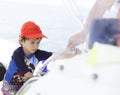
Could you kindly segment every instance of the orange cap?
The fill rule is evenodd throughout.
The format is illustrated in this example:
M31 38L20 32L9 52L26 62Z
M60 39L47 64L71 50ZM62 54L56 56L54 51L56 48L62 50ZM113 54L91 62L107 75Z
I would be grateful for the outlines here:
M44 38L42 37L47 38L43 33L42 35L42 32L39 26L34 23L35 22L29 21L25 23L24 23L21 29L20 33L20 37L25 37L31 39L42 38Z

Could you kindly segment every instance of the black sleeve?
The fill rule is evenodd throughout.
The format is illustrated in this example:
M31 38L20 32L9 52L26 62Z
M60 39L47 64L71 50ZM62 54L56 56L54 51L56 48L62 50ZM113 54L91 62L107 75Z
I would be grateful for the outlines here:
M2 65L4 64L0 62L0 81L2 81L4 77L5 72L6 74L6 69L4 65Z
M39 60L39 61L48 59L53 53L51 52L46 51L42 50L40 50L38 49L35 53L36 58Z
M17 66L18 69L18 73L19 72L22 74L24 74L29 71L24 60L24 57L25 55L23 51L22 47L19 47L19 48L15 50L12 56L12 57L14 60Z

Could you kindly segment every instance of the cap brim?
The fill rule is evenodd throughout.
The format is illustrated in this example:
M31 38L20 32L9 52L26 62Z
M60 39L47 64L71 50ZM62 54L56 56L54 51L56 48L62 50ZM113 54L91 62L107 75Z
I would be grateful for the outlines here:
M41 35L39 34L33 34L31 35L25 36L25 37L30 39L43 38L48 38L48 37L42 34Z

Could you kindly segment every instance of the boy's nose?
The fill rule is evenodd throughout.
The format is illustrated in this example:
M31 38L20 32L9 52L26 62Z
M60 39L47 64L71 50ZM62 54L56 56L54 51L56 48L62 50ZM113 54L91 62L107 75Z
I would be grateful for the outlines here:
M38 45L34 45L34 49L38 49Z

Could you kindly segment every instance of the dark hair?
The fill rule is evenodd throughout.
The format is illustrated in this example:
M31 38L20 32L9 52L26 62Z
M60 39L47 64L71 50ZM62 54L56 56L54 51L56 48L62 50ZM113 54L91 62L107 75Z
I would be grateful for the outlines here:
M2 81L4 77L5 72L6 74L6 69L4 65L0 62L0 81Z
M26 37L20 37L19 42L20 46L21 45L20 41L25 41L30 39ZM43 39L41 38L35 38L38 39Z
M21 45L20 41L25 41L30 39L25 37L20 37L19 42L20 46Z

